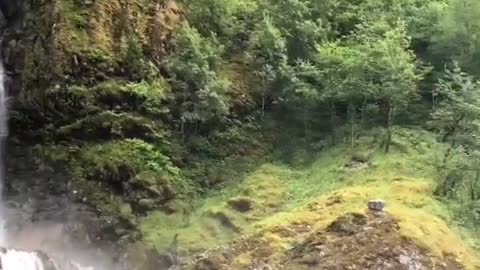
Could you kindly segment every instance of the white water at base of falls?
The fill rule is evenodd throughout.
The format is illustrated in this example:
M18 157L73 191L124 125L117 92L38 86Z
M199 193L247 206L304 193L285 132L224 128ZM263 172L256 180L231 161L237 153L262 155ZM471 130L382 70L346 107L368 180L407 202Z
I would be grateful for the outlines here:
M4 213L3 202L2 193L3 195L4 175L4 160L3 160L5 148L5 142L8 136L8 112L7 95L5 87L5 75L3 63L0 54L0 246L4 246L7 244L6 237L7 233L5 228L6 224L6 219Z
M42 259L36 254L37 253L12 250L7 250L6 252L0 255L1 269L4 270L14 269L18 270L22 269L27 270L45 270Z
M0 270L94 270L91 267L87 268L83 267L72 261L60 266L56 265L52 259L45 256L41 256L39 252L20 251L9 247L15 247L15 243L10 243L7 238L8 233L6 229L7 217L3 203L2 192L3 194L4 178L4 159L5 145L8 134L8 94L5 87L6 77L4 67L0 57Z

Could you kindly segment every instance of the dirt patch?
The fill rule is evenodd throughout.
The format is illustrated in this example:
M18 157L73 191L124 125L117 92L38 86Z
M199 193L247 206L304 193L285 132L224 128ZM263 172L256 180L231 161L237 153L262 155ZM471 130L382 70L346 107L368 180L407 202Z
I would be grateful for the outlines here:
M419 270L439 269L452 270L463 269L460 265L448 259L438 258L432 258L428 251L418 247L412 242L399 234L399 225L391 216L382 213L375 215L348 214L339 218L330 225L326 231L318 231L312 234L304 241L288 252L284 269L309 269L342 270L346 269Z
M450 256L442 258L433 257L428 251L419 247L399 233L399 225L390 215L383 213L379 214L348 214L337 219L323 230L311 231L305 238L293 243L292 248L287 248L283 250L275 249L261 234L239 240L226 247L206 253L195 262L190 269L205 270L276 269L281 270L308 270L312 269L327 270L365 269L378 270L428 270L432 269L447 270L460 270L465 269Z

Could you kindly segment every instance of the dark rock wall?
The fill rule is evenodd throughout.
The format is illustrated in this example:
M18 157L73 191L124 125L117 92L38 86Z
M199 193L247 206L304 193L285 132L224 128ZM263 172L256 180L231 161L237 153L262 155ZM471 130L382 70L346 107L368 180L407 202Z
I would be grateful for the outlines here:
M0 31L1 51L2 61L6 70L7 78L6 83L7 89L12 96L18 94L21 88L21 72L23 68L24 50L22 46L23 41L26 37L25 16L30 6L26 1L20 0L2 0L0 3Z

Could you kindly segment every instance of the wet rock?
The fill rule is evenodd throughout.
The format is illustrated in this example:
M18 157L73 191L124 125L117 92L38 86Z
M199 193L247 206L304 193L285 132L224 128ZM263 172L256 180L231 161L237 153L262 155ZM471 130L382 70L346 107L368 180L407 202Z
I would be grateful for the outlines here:
M145 199L140 199L138 202L138 206L143 209L146 210L151 210L155 208L156 204L155 200L154 199L150 199L144 198Z
M372 200L368 202L368 208L373 211L379 212L383 211L384 208L386 204L385 203L383 200L378 200Z
M149 193L150 196L146 196L141 194L134 195L132 196L137 197L143 198L147 197L155 198L155 200L162 202L166 202L174 198L176 194L168 179L166 179L154 172L147 171L136 175L134 178L130 179L128 183L131 187L129 191L132 193L145 191L143 192ZM129 194L130 196L133 194Z
M253 206L253 202L250 198L242 197L236 197L238 198L233 198L228 201L229 206L235 210L241 212L247 212L251 210Z
M174 266L174 259L167 254L161 254L154 249L145 247L144 245L136 244L129 247L127 251L121 259L122 263L123 269L153 270L166 269L170 269L170 267Z
M369 162L370 158L370 154L362 152L357 152L353 154L351 160L354 162L365 163Z

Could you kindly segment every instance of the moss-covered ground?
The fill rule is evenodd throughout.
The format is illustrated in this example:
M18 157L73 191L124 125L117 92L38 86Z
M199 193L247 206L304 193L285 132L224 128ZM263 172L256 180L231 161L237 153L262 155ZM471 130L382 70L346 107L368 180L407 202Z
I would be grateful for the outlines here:
M340 145L321 152L311 161L300 166L287 165L281 162L268 162L259 166L249 174L242 181L219 192L211 194L191 213L184 212L169 215L159 212L155 212L144 218L139 224L146 243L164 251L169 248L176 234L178 235L179 249L183 252L195 252L221 245L238 238L243 235L261 232L262 236L271 247L281 253L303 239L301 234L288 235L283 232L292 226L302 224L317 229L324 228L338 217L350 212L364 212L368 201L374 199L384 199L387 204L386 211L398 220L402 234L431 252L433 258L445 256L454 256L468 269L474 269L477 264L477 254L471 247L472 238L454 223L450 209L446 204L439 201L433 196L436 174L436 164L441 157L445 147L436 141L433 135L425 131L405 129L396 129L394 139L394 147L391 153L385 154L373 140L360 138L357 145L353 150L350 146ZM358 156L366 157L359 160Z

